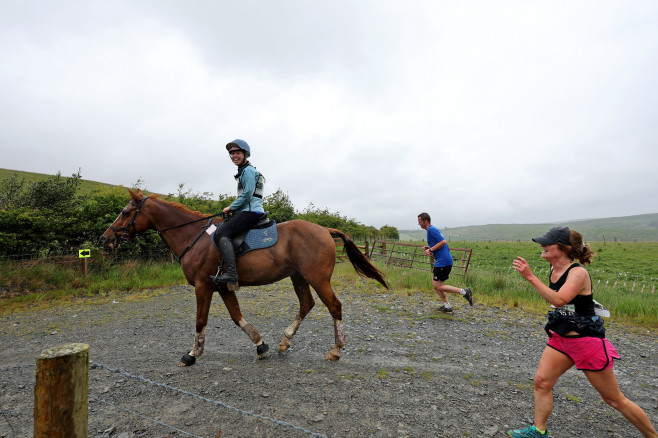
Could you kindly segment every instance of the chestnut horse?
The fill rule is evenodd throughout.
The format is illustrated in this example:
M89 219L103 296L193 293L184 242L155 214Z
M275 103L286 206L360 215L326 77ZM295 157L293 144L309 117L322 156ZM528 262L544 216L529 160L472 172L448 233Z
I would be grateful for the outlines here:
M326 306L334 321L335 344L326 357L327 360L338 360L345 341L342 320L341 303L332 290L330 282L335 265L336 249L333 237L342 238L349 260L360 275L376 280L388 289L383 273L372 265L356 246L343 232L301 220L292 220L277 225L278 243L268 248L250 251L237 259L237 269L240 284L246 286L266 285L290 277L300 304L299 312L285 331L279 346L279 352L286 350L303 320L315 304L309 285L313 287L319 298ZM156 195L144 196L139 189L136 193L129 190L132 199L109 228L101 235L100 241L106 246L113 248L130 237L151 230L159 234L180 263L188 283L195 288L197 311L194 345L191 351L183 356L179 365L183 366L192 365L203 352L209 311L214 291L218 291L234 323L244 331L256 346L258 357L262 358L268 349L259 332L243 318L235 292L228 289L225 284L217 286L208 277L215 274L221 261L221 255L205 231L211 223L220 223L222 219L205 216L180 204L159 199Z

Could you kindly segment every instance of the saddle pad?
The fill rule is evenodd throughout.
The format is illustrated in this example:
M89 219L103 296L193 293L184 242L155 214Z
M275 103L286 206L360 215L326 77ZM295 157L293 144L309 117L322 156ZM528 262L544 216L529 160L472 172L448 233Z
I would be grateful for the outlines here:
M245 239L245 244L242 245L240 249L240 254L251 250L267 248L273 246L278 241L278 234L276 224L273 220L271 225L266 228L249 230ZM246 243L247 248L244 247Z
M239 247L235 249L236 257L238 257L252 250L262 249L270 247L277 243L278 239L278 233L275 220L272 220L270 225L264 228L251 229L246 233L246 237L243 232L233 239L235 245L239 245ZM207 231L211 238L211 242L216 246L214 236L216 228L211 228Z

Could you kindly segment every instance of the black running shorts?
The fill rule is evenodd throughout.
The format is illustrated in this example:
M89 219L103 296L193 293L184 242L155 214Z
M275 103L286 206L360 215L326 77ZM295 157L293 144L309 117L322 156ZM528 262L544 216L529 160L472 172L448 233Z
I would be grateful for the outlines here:
M436 281L442 281L440 282L446 281L449 277L450 273L452 269L452 265L447 265L449 266L438 267L434 267L433 270L433 280Z

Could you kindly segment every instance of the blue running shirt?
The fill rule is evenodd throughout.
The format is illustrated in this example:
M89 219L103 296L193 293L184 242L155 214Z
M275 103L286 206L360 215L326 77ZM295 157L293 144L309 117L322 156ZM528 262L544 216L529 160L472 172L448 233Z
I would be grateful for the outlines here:
M443 267L453 265L453 259L451 254L447 243L438 250L433 252L435 260L434 265L436 267ZM430 225L427 230L427 241L430 248L437 244L445 239L440 230L432 225Z

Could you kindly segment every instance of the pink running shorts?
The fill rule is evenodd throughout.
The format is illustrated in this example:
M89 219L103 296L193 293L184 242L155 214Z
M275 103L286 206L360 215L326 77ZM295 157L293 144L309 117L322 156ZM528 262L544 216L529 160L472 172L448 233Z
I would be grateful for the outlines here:
M552 332L546 345L566 355L574 361L578 370L599 371L613 367L613 359L621 359L615 348L605 337L604 339L593 337L564 337Z

